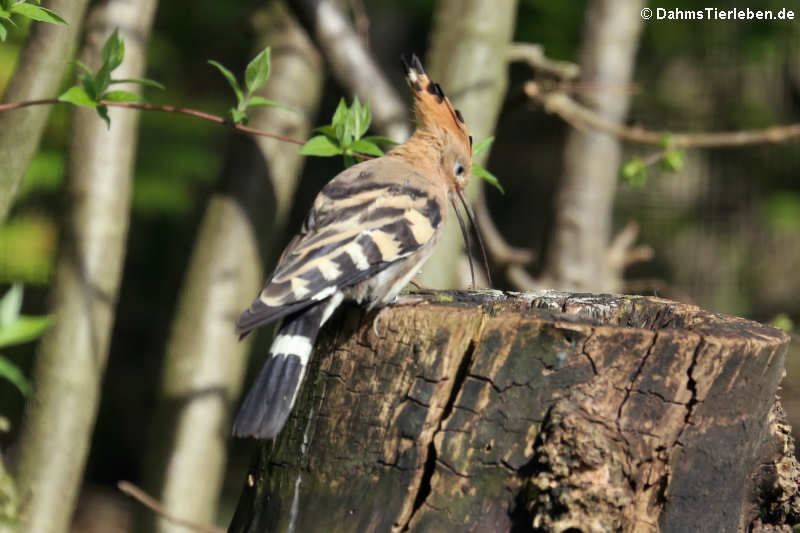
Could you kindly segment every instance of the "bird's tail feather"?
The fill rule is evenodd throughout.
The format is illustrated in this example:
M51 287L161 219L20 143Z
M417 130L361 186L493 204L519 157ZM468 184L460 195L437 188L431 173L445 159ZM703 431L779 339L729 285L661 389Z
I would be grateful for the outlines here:
M302 382L315 340L322 326L342 300L341 293L337 293L326 300L289 316L280 329L270 349L270 353L245 399L236 417L233 428L233 434L238 437L252 437L262 439L272 439L279 433L288 418Z

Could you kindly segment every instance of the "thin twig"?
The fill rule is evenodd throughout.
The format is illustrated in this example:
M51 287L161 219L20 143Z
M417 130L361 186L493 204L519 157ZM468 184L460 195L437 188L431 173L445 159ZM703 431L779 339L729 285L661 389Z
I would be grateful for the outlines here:
M203 524L201 524L174 516L164 509L163 505L156 500L140 488L130 482L122 480L117 483L118 490L131 497L163 518L173 524L191 529L203 533L225 533L225 529Z
M793 124L782 126L775 126L759 130L744 130L732 132L697 133L680 133L651 131L638 127L628 127L607 119L594 111L580 104L562 92L547 93L541 90L541 86L535 81L530 81L525 84L525 91L529 98L542 104L546 111L557 115L574 127L581 130L591 129L601 131L630 142L659 145L663 144L665 135L668 135L670 147L679 148L720 147L732 147L766 143L780 143L800 137L800 124Z
M539 44L527 43L514 43L508 46L506 53L506 60L509 62L524 62L536 70L550 74L565 80L569 80L577 78L580 73L580 68L577 64L565 61L554 60L546 57L543 46Z
M118 107L154 111L158 111L176 113L187 115L228 126L236 130L260 136L271 138L300 145L306 144L304 141L285 136L270 133L238 124L234 123L226 118L197 110L175 106L167 105L156 105L147 103L125 102L114 102L102 100L100 104L112 107ZM9 103L0 105L0 112L35 105L55 104L66 103L54 98L49 99L44 99Z

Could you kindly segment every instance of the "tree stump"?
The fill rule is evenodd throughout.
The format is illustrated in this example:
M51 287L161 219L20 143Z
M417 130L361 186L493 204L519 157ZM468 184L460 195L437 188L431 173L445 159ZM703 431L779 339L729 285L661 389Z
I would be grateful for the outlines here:
M425 304L388 308L373 325L376 314L351 309L333 318L320 337L309 374L291 419L276 441L262 446L249 475L229 532L587 532L782 531L800 518L799 476L792 441L776 400L789 338L782 332L751 321L704 311L691 305L641 296L453 291L444 293L423 292Z

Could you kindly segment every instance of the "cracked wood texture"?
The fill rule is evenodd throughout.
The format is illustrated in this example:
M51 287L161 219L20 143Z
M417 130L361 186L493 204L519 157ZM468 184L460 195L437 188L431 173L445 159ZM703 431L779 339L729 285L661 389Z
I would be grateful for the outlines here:
M330 321L320 338L308 377L289 423L275 442L260 446L229 531L234 533L255 532L591 532L778 531L799 519L798 474L792 443L776 400L788 339L782 332L747 320L704 311L694 306L649 297L569 294L551 291L521 294L495 291L424 293L424 304L388 308L378 317L351 308Z

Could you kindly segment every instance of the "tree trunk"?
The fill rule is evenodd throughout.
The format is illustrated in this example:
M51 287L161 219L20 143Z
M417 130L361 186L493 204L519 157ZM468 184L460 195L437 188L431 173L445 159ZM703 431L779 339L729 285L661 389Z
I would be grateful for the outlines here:
M552 242L547 253L545 272L540 281L543 285L569 290L618 291L621 283L621 267L614 268L610 265L607 252L610 240L613 203L621 160L620 141L607 133L570 129L564 152L564 170L557 195ZM625 89L632 79L639 38L643 24L639 15L644 3L640 0L593 0L588 3L581 56L581 83L598 89L585 97L597 112L614 122L622 122L626 116L631 94Z
M476 143L492 135L506 94L508 73L506 52L512 37L516 20L517 0L488 1L482 0L440 0L435 10L429 48L425 66L432 80L440 84L454 104L463 114L469 131ZM447 226L428 265L417 278L420 282L436 288L455 288L467 286L459 268L463 255L463 240L457 224ZM473 178L468 191L470 199L476 199L482 185L479 179ZM475 162L484 165L490 155L488 151L476 156Z
M24 523L20 531L43 533L67 531L82 477L98 406L124 260L139 112L120 109L110 109L111 127L107 127L93 109L77 108L74 113L67 185L68 217L60 250L51 306L55 319L53 327L45 334L37 354L34 372L34 395L28 407L19 443L20 457L17 471L24 505ZM96 4L87 20L86 42L81 59L94 68L99 65L102 45L115 26L126 41L126 58L115 74L119 78L139 78L144 74L146 46L157 0L111 0Z
M756 518L781 524L798 518L797 466L792 457L792 445L775 407L775 394L784 371L787 336L777 330L743 319L710 313L690 305L639 296L580 295L552 292L517 294L489 291L430 294L426 305L388 308L375 325L375 315L351 310L332 320L317 343L317 355L290 422L275 442L263 444L249 476L229 532L326 531L330 532L407 531L453 532L552 531L746 531Z
M220 179L220 189L210 200L193 252L168 345L162 386L149 460L149 485L154 488L165 508L173 514L209 524L215 520L226 460L226 449L230 431L230 411L237 402L245 369L250 342L239 342L231 319L248 306L263 284L263 262L270 262L276 240L280 240L304 161L295 145L261 137L255 139L237 135ZM272 76L258 95L292 106L298 113L275 108L253 109L250 126L302 138L307 138L320 96L322 84L321 57L282 2L273 2L259 14L263 45L272 45ZM157 516L155 529L151 524L142 531L182 532L186 529Z
M34 22L18 61L18 67L3 96L2 103L6 103L55 97L79 36L88 0L53 0L43 3L45 7L55 10L67 21L68 25L62 25ZM50 112L50 106L27 107L0 113L0 223L6 218L28 165L38 146Z

